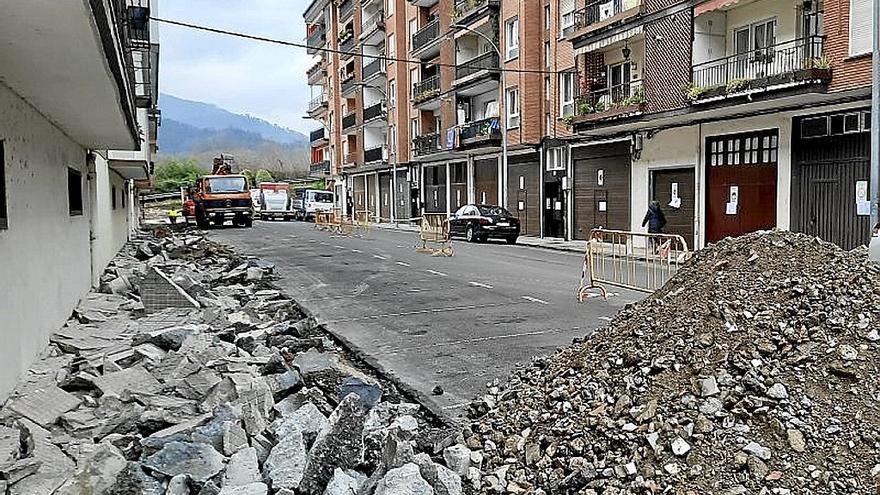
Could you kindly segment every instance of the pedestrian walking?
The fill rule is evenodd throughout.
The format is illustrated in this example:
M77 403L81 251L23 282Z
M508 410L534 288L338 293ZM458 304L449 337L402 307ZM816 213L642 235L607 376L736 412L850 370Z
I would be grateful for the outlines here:
M353 199L351 194L349 193L347 196L347 205L348 214L352 216L354 215L354 204Z
M642 223L642 227L648 226L648 234L661 234L667 222L663 212L658 201L652 200L649 205L648 209ZM656 250L658 248L658 244L656 240L652 238L651 241L651 247Z

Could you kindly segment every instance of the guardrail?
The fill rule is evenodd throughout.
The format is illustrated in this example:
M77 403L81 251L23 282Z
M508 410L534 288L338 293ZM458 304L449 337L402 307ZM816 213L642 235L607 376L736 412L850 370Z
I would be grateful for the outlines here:
M451 242L448 218L446 214L423 214L420 224L419 239L420 245L416 247L416 251L430 253L434 256L443 256L450 257L454 255L454 251ZM429 247L429 243L437 247Z
M592 290L598 290L607 299L607 286L614 286L642 292L651 293L663 286L691 256L687 243L682 236L676 235L597 229L593 229L590 234L584 258L581 281L577 294L578 301L583 301Z
M692 69L692 83L699 87L710 87L727 85L733 81L744 81L813 69L822 64L824 49L824 36L811 36L805 38L790 40L759 48L694 65Z

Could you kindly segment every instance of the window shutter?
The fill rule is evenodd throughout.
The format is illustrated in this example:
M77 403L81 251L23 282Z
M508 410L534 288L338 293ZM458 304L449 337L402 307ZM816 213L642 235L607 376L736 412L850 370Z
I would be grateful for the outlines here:
M849 44L849 51L850 55L858 55L872 52L872 0L850 0L850 21Z

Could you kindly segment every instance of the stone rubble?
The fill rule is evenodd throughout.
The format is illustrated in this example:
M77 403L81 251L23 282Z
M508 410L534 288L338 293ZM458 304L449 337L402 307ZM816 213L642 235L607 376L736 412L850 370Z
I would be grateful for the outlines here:
M635 494L799 495L880 493L880 349L877 336L880 328L880 266L866 260L866 250L846 252L835 246L801 234L772 231L726 239L699 252L662 289L640 303L628 306L607 326L548 357L537 358L514 373L506 383L491 382L488 394L470 405L471 424L464 428L467 446L483 454L481 493L612 495ZM467 469L464 453L449 448L443 453L451 467L461 474Z
M66 326L51 337L49 346L0 410L0 495L72 494L109 495L346 495L461 494L466 471L455 472L443 461L443 449L466 449L458 431L405 398L392 382L358 363L292 301L273 286L274 265L263 260L243 257L191 230L174 233L161 228L134 241L117 256L100 279L100 290L85 297ZM141 296L154 269L185 291L200 307L188 307L186 302L148 313Z

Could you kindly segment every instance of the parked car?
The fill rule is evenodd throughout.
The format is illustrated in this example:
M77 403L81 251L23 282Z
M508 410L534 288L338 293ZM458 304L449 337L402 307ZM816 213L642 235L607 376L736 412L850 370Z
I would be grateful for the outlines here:
M520 221L502 206L482 204L478 205L470 204L462 207L453 214L449 221L451 236L464 236L468 242L483 242L490 238L503 239L509 244L515 244L520 233Z

